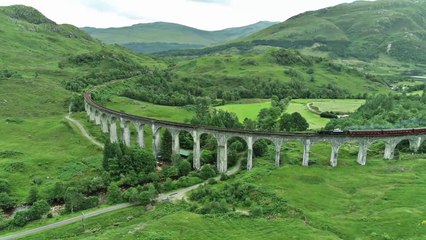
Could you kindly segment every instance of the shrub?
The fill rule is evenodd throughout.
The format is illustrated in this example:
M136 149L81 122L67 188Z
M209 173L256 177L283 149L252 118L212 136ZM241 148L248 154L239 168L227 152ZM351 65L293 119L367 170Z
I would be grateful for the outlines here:
M260 206L254 206L250 208L250 215L253 217L261 217L263 214L263 208Z
M214 168L210 165L205 165L201 168L200 173L200 177L205 180L206 180L212 177L216 176L216 172Z

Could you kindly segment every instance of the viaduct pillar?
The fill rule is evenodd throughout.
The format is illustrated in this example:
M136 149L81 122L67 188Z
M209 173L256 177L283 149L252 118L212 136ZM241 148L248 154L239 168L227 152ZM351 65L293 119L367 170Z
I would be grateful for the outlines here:
M194 142L193 147L193 168L197 170L200 170L201 166L200 159L201 154L200 147L200 134L198 131L194 130L192 133L193 141Z
M107 133L109 132L108 125L108 119L106 115L105 114L101 114L100 118L101 122L101 128L103 133Z
M177 129L169 129L169 131L172 137L172 154L176 154L179 155L180 153L180 148L179 135L180 131Z
M309 166L309 154L311 145L311 141L310 139L306 139L304 142L304 147L303 160L302 165L305 166Z
M385 144L384 159L389 160L393 159L394 157L394 155L395 149L397 145L400 141L401 140L397 140L391 139L385 142Z
M116 118L114 117L110 117L109 121L110 123L110 130L109 128L110 136L110 142L113 143L117 143L118 141L117 137L117 133Z
M278 167L280 166L281 147L283 143L284 142L280 139L274 139L273 144L274 142L275 148L275 166Z
M365 165L367 160L367 156L368 150L370 143L367 139L366 139L359 141L359 149L357 161L360 165Z
M250 136L246 138L247 146L247 170L251 170L253 166L253 138L254 137Z
M421 137L416 137L414 138L409 140L410 151L411 149L413 152L417 152L419 149L421 145L422 139Z
M151 126L152 130L152 148L154 157L156 160L159 155L160 151L160 140L161 142L160 135L160 128L153 123Z
M336 167L337 165L338 157L338 153L341 145L338 143L334 142L333 144L332 142L332 150L330 160L330 164L332 167Z
M219 172L222 173L226 172L227 170L227 136L223 134L217 134L216 136L218 144L217 151L217 167Z
M144 127L145 125L140 122L136 122L134 123L137 133L137 138L136 140L139 147L143 148L145 147L144 136Z
M129 121L126 120L122 118L121 117L120 122L122 137L122 141L126 146L130 146L131 142L130 136L131 137L129 126Z

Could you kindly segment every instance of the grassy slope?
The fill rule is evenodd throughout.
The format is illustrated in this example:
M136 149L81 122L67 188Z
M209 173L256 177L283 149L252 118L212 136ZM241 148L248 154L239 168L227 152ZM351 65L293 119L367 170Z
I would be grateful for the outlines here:
M0 178L8 179L12 186L12 195L21 200L25 199L31 186L34 185L33 180L38 179L42 181L38 188L43 192L48 187L59 181L77 180L81 177L88 176L94 173L99 168L101 160L101 150L91 145L90 142L81 136L77 129L72 126L61 116L50 116L52 117L24 119L22 123L7 122L5 118L0 118L0 128L3 136L8 136L0 138L0 152L9 151L15 151L22 154L12 157L0 158Z
M178 61L176 71L179 77L192 77L204 78L206 82L202 84L208 86L213 82L219 85L226 85L235 86L244 85L244 78L248 78L271 79L283 82L289 82L294 78L284 73L287 70L292 69L297 71L304 78L300 81L304 83L308 88L313 89L319 86L329 84L336 85L347 90L351 93L356 94L368 92L370 93L386 91L386 87L379 83L368 80L362 77L351 74L344 71L340 72L333 72L324 64L314 64L313 68L314 72L313 75L315 78L313 82L309 80L309 76L307 67L298 64L290 66L284 66L277 64L271 54L273 48L263 47L258 47L247 53L236 54L232 52L205 56L196 59L182 60ZM248 59L254 62L252 64L247 64Z
M392 0L380 0L378 1L359 1L349 4L344 4L316 11L304 13L294 17L282 23L270 27L254 34L244 39L244 41L265 40L288 41L310 46L315 42L331 42L335 41L346 42L350 45L344 50L351 55L352 53L357 54L357 50L362 51L367 55L373 52L379 52L386 55L388 44L393 43L393 48L389 51L392 56L404 55L408 59L414 59L408 54L422 54L425 50L426 45L423 37L426 31L425 27L425 20L422 16L426 6L423 1L407 0L400 1ZM412 45L412 48L402 45Z
M19 6L17 7L0 7L0 19L2 44L0 44L0 70L16 71L23 77L0 79L0 131L2 136L0 140L0 152L7 151L17 151L24 154L11 158L0 158L0 178L8 179L12 186L12 196L17 198L19 202L23 202L35 178L41 179L42 183L39 188L41 192L56 181L76 180L83 176L90 176L100 167L101 151L92 146L80 133L66 122L64 116L68 110L69 98L72 94L63 88L61 81L70 78L77 73L83 73L91 70L91 67L70 68L60 69L57 64L68 56L84 53L95 52L106 48L112 51L121 53L145 65L157 64L151 58L135 55L124 49L113 47L106 47L75 27L69 25L43 24L33 24L34 20L41 19L49 23L41 14L28 7ZM7 123L6 119L24 121L19 124Z

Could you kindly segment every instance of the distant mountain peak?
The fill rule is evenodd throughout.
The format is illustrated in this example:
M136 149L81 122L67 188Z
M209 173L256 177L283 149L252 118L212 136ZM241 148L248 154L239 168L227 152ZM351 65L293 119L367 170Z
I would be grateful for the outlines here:
M31 7L22 5L12 5L6 7L0 8L6 15L10 17L18 20L25 21L32 24L56 24L55 22L49 19L42 14L42 13L35 9Z

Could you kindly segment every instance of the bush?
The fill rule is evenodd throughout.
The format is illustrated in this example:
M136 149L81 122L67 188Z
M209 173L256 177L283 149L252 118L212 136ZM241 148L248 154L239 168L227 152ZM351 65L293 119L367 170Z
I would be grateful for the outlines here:
M263 214L263 208L260 206L254 206L250 208L250 215L253 217L261 217Z
M10 185L9 181L5 179L0 179L0 193L10 193L11 188Z
M200 173L200 177L205 180L206 180L212 177L216 176L216 172L214 168L210 165L205 165L201 168Z
M108 189L107 196L109 205L110 204L114 204L122 202L121 190L120 189L116 183L111 183Z
M180 176L184 176L188 175L188 174L191 170L192 169L191 164L187 161L189 160L181 160L178 164L178 172Z
M0 209L4 210L8 210L14 208L16 204L16 203L15 199L11 198L7 193L3 192L1 193L0 194Z

